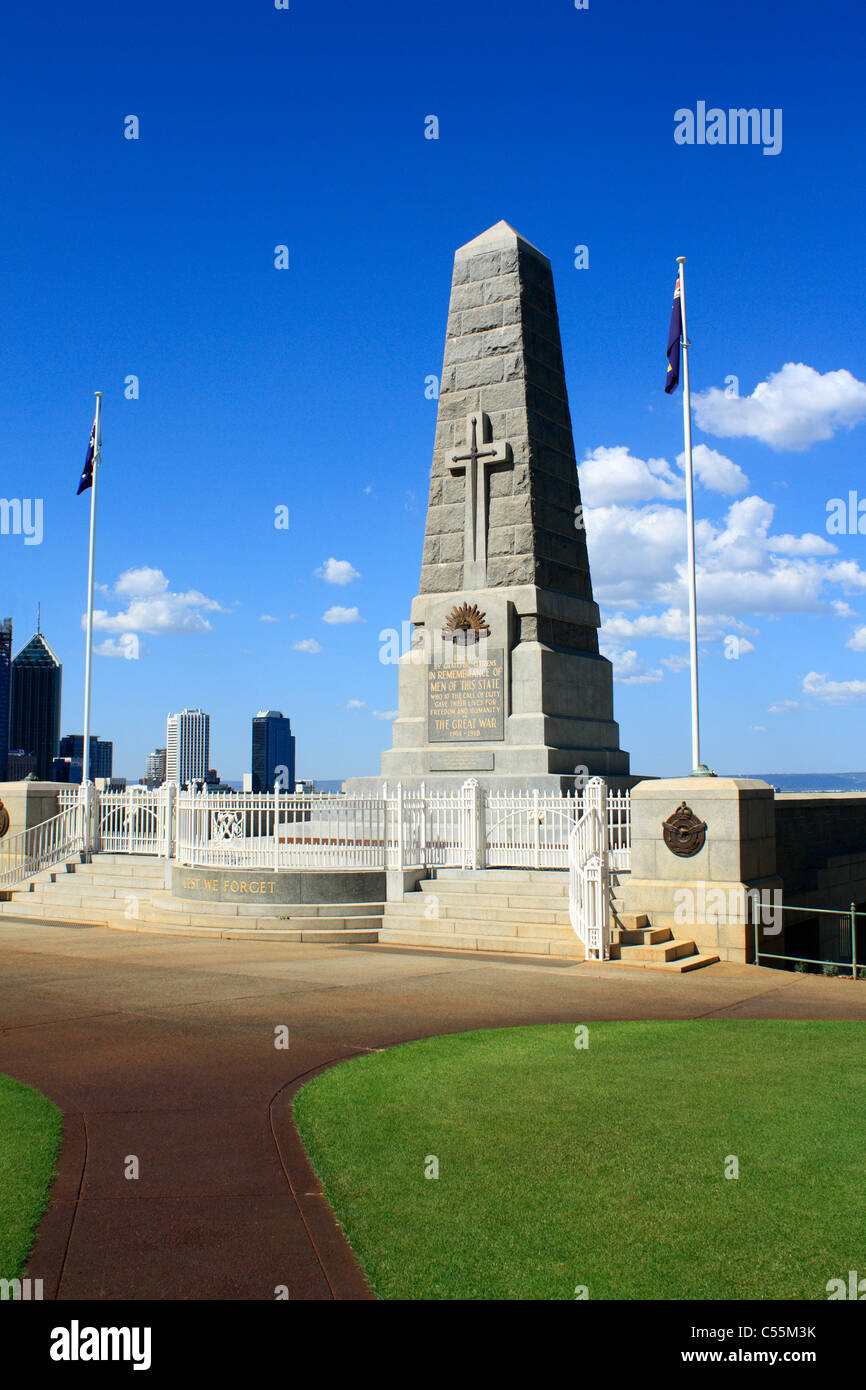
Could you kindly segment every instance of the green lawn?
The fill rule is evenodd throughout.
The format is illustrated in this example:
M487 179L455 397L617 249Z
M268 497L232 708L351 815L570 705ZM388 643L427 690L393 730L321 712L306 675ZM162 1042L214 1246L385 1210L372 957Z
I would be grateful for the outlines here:
M826 1282L856 1268L866 1278L866 1027L855 1022L615 1022L589 1024L589 1049L575 1050L573 1028L561 1025L477 1032L433 1038L344 1062L306 1084L295 1099L295 1119L333 1207L378 1296L393 1299L572 1299L583 1285L592 1299L827 1299ZM439 1179L425 1179L425 1162L438 1157ZM729 1155L739 1159L739 1178L724 1177Z
M62 1118L60 1110L42 1094L8 1077L0 1075L0 1278L9 1279L17 1277L24 1268L41 1217L45 1209L61 1142Z

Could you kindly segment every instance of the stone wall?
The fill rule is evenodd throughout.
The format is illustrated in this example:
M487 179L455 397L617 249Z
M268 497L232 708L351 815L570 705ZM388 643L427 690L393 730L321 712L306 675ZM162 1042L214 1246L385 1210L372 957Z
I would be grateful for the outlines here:
M777 871L784 881L786 901L803 901L804 895L813 895L821 888L834 891L834 901L827 906L836 906L837 888L844 894L851 891L846 885L863 879L863 866L857 861L866 856L866 795L851 793L827 793L821 794L777 793L775 798L776 854Z

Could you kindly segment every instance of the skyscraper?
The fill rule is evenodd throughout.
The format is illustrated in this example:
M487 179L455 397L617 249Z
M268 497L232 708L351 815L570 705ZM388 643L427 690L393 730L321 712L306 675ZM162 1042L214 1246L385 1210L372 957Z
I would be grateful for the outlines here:
M58 753L61 701L62 666L41 633L37 632L11 662L11 721L10 746L34 755L38 780L51 780L53 759Z
M0 624L0 781L8 780L8 757L10 746L11 681L12 619L6 618Z
M197 708L168 715L166 727L166 780L184 786L193 781L203 781L209 768L209 715Z
M143 779L144 784L151 788L156 788L162 785L166 780L166 762L167 752L166 748L156 748L147 756L145 775Z
M280 790L293 792L295 788L295 739L291 732L290 720L279 711L259 711L252 721L252 789L254 793L272 791L275 784L279 784Z
M111 779L113 764L113 743L90 735L89 775L92 782L98 777ZM82 779L84 735L65 735L60 741L59 758L70 758L69 781L80 783Z

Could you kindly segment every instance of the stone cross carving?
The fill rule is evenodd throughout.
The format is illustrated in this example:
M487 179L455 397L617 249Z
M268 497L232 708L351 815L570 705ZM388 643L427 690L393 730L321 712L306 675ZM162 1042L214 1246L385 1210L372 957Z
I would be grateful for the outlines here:
M451 473L457 474L465 473L464 568L464 588L485 587L487 578L487 474L493 467L513 467L513 455L510 443L492 440L489 416L480 412L467 417L466 435L471 447L466 455L452 455ZM481 431L480 442L478 438L479 424Z

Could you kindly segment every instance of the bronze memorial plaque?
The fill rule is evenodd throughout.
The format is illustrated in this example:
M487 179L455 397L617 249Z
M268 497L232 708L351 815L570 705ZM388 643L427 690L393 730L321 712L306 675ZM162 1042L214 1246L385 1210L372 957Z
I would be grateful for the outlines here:
M428 666L427 698L429 742L483 742L504 739L504 654L502 650L488 651L486 661L469 660Z

